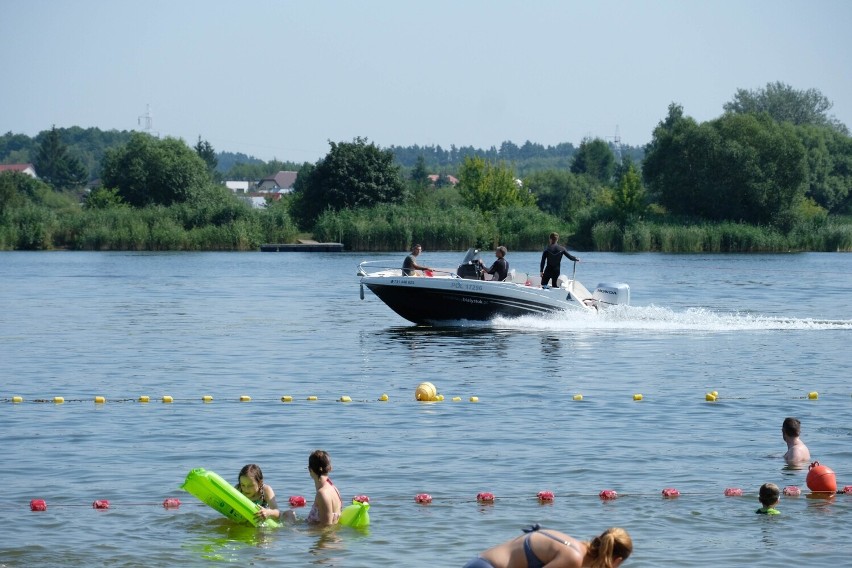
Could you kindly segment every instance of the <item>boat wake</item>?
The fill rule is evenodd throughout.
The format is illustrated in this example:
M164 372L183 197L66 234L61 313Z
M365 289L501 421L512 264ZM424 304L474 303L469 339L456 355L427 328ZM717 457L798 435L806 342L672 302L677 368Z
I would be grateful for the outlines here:
M545 329L560 330L627 330L696 331L724 332L729 331L798 330L852 330L852 320L834 320L772 316L739 312L718 312L704 308L690 308L683 311L676 311L669 308L654 306L639 307L622 305L609 308L599 313L559 313L542 316L526 316L518 318L497 318L491 321L493 328L527 330Z

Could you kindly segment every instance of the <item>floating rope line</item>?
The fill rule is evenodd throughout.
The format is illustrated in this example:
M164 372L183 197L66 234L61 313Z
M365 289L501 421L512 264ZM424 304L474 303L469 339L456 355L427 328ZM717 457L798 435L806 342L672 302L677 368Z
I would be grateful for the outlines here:
M72 403L93 403L99 405L118 403L143 403L160 402L166 404L178 403L182 404L191 403L214 404L231 403L244 404L253 402L262 403L274 402L288 404L301 402L372 403L387 403L392 400L384 393L375 399L353 398L347 394L336 398L322 398L316 395L309 395L297 398L292 395L282 395L279 399L263 398L256 401L249 395L241 395L237 398L217 399L208 394L198 397L177 399L170 395L163 395L159 398L153 398L147 395L142 395L136 398L109 398L99 395L92 398L65 398L61 396L55 396L51 398L36 398L28 400L19 395L0 399L0 403L11 403L15 404L34 403L44 404L49 403L59 404ZM405 402L415 402L421 404L429 404L445 402L457 403L466 400L459 396L446 397L436 393L425 399L417 392L414 400L409 398L399 399ZM701 394L704 401L710 403L722 403L727 401L750 400L757 397L729 396L721 396L717 390ZM577 393L572 395L562 395L550 399L559 402L582 402L588 400L583 394ZM816 391L811 391L803 395L784 397L783 400L820 400L820 394ZM630 396L633 401L647 403L650 398L641 393L635 393ZM471 403L478 403L481 399L473 394L465 399ZM597 397L596 400L614 400L610 397ZM565 400L559 397L566 396Z
M417 505L442 504L459 504L475 502L480 505L495 505L499 503L506 503L536 501L543 505L552 505L557 499L594 498L605 501L628 498L651 498L667 500L695 497L703 499L714 496L733 498L745 497L752 500L758 496L757 492L744 492L738 488L729 487L720 492L682 492L674 488L669 487L653 493L649 492L620 493L611 489L604 489L597 493L572 492L558 493L548 490L544 490L535 495L510 494L503 496L498 496L490 492L483 492L465 497L459 496L440 496L436 498L427 493L419 493L413 496L389 495L377 498L364 495L355 495L351 500L375 504L388 503L412 503ZM178 498L170 497L161 502L112 502L100 498L90 503L68 503L52 504L50 508L84 508L103 509L158 506L168 509L177 509L188 505L201 507L206 504L195 500L184 503ZM814 491L807 495L818 498L829 499L836 495L852 495L852 484L835 491ZM784 498L793 498L804 495L798 486L786 486L782 492ZM289 501L291 510L305 507L308 502L303 496L290 496ZM32 511L48 511L47 502L43 499L33 499L28 503ZM17 508L19 504L6 503Z

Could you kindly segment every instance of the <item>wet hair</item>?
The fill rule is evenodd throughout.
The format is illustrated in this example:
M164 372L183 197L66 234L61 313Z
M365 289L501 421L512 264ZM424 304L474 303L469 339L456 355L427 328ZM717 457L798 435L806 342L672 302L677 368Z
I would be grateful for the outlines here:
M417 244L412 245L411 250L413 251L418 248L422 248L421 244L417 243Z
M764 483L759 490L759 502L765 507L770 507L773 505L777 504L780 499L780 491L778 486L773 483Z
M309 461L308 465L309 469L318 475L328 475L332 470L331 458L328 453L322 450L315 450L309 457Z
M549 236L550 239L555 241L558 240L559 236L559 234L555 232L551 232Z
M245 476L253 480L257 483L258 487L263 488L263 474L261 469L258 465L254 464L246 464L240 471L238 475L238 482L237 487L239 487L239 478Z
M603 532L601 535L596 537L589 542L585 543L588 549L588 553L592 560L590 564L591 568L612 568L613 560L620 558L625 561L632 552L633 548L632 539L625 529L616 527L612 527Z
M786 417L782 424L782 430L785 435L789 437L799 437L800 433L801 425L800 421L794 417Z
M504 257L506 256L507 252L508 252L506 247L504 246L498 246L496 250L497 251L502 253L501 256Z

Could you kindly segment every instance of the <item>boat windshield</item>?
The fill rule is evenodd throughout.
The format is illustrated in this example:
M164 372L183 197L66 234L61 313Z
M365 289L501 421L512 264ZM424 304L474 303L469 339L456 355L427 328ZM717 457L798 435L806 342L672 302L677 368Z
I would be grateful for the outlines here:
M479 254L479 250L474 248L470 248L467 252L462 263L462 264L466 264L480 260Z

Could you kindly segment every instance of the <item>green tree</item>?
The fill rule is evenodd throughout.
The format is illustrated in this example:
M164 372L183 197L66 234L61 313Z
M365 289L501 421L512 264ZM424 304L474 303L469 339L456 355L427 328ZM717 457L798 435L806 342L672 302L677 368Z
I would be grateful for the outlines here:
M524 178L524 187L535 196L538 207L543 211L565 220L571 220L578 212L589 204L595 187L595 182L588 176L574 174L569 171L552 169L533 173Z
M135 207L143 207L149 205L167 205L184 202L201 192L210 179L205 162L181 140L170 138L160 140L143 133L134 133L126 145L109 150L104 157L102 179L104 187L115 188L124 201Z
M60 132L54 126L44 136L39 148L34 165L38 176L56 189L67 189L78 188L85 184L88 178L88 173L80 160L69 154L68 148L61 140Z
M350 143L330 143L330 152L313 166L307 164L300 169L294 188L291 213L303 229L311 227L322 212L329 210L336 211L352 208L369 207L382 203L401 203L407 196L399 167L394 163L393 154L388 150L381 150L374 144L361 137L357 137Z
M622 225L631 222L640 220L643 216L647 208L646 195L640 176L631 161L627 167L627 171L622 175L618 186L613 194L613 209L615 217Z
M485 212L493 212L502 207L513 206L526 206L535 204L535 197L528 191L523 188L521 183L515 178L513 170L503 162L493 164L480 157L466 157L461 167L459 174L458 192L467 206Z
M91 191L86 197L84 201L84 209L107 209L117 207L128 206L122 199L117 189L101 187Z
M832 128L807 125L797 128L797 133L806 149L808 166L807 194L817 205L832 213L839 213L843 211L852 191L852 138L843 134Z
M577 174L587 174L602 183L606 184L611 182L615 171L615 157L609 145L603 140L599 138L593 139L584 139L581 143L575 155L571 167L571 172Z
M426 167L425 159L421 153L418 157L414 167L411 172L410 178L417 187L426 187L429 183L428 171Z
M715 220L743 221L748 223L783 225L789 221L792 211L804 195L807 170L804 147L797 137L793 125L776 123L767 115L727 114L713 121L699 125L692 119L683 115L682 106L671 104L668 118L659 124L647 149L643 170L644 180L666 208L673 213Z
M797 125L829 126L844 134L849 134L848 128L833 116L827 114L834 104L818 90L813 88L805 91L796 90L789 85L779 82L767 84L765 88L753 90L738 89L732 101L726 103L723 107L726 112L738 114L757 114L765 111L775 120L779 122L787 122Z
M194 147L195 152L203 159L207 166L208 172L213 179L216 179L216 169L218 165L218 160L215 151L209 141L203 141L199 135L197 143Z
M0 218L10 209L23 203L23 199L18 190L18 187L21 183L23 177L30 177L18 172L4 172L0 174Z

